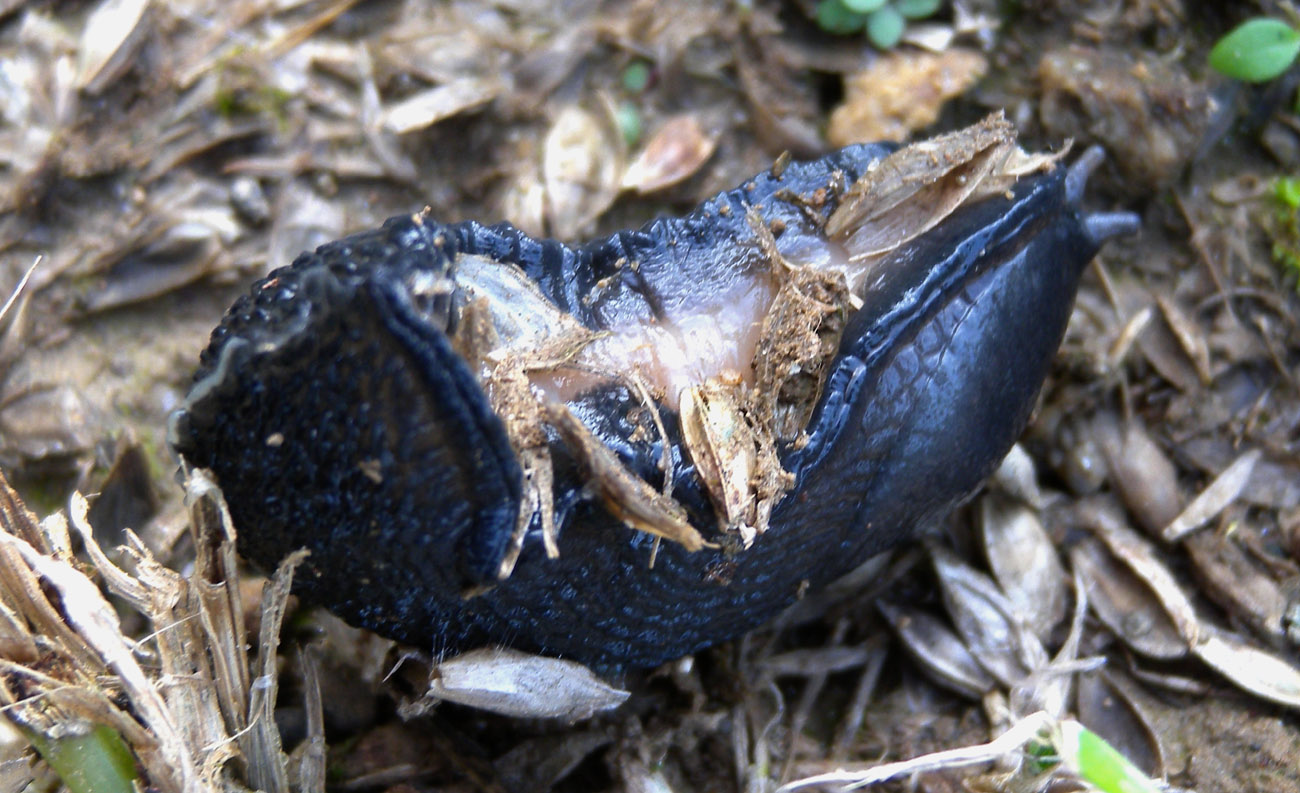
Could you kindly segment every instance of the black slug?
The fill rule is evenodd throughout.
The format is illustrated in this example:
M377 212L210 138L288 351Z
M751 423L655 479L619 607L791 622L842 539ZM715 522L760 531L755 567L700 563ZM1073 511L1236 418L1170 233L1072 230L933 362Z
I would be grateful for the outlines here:
M243 554L267 569L296 548L310 548L296 590L357 625L442 653L497 643L604 666L650 666L745 632L870 556L912 536L976 490L1022 431L1066 326L1082 270L1107 238L1136 228L1134 215L1083 213L1080 194L1099 153L1089 151L1071 169L1016 149L1009 124L995 117L969 130L908 147L857 144L812 162L779 164L681 218L663 219L577 247L533 239L507 225L441 224L417 213L324 246L257 282L215 329L183 406L172 418L170 441L189 466L212 469L229 502Z

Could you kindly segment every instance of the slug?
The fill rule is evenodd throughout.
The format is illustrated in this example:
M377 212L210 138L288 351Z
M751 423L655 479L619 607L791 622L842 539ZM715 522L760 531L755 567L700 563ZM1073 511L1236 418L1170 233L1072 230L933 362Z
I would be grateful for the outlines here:
M225 493L244 556L267 569L298 547L311 550L294 583L298 592L358 626L444 654L496 643L609 668L654 665L743 633L877 553L912 537L974 493L1022 432L1066 327L1082 270L1108 238L1136 229L1135 215L1084 213L1080 197L1101 152L1089 151L1068 169L1051 156L1022 153L1007 122L993 116L975 127L914 145L857 144L811 162L778 164L689 213L577 246L531 238L508 225L441 224L420 212L323 246L255 283L215 328L183 405L172 417L168 439L187 465L211 470Z

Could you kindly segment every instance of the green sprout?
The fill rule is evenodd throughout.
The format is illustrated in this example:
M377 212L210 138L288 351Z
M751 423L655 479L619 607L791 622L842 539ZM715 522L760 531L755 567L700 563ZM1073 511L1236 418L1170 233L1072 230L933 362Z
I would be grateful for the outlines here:
M1145 774L1125 756L1099 736L1072 719L1058 723L1052 731L1052 743L1063 763L1081 778L1103 793L1160 793L1162 786Z
M942 0L821 0L816 9L816 23L825 31L839 35L849 35L865 32L868 39L878 49L887 50L895 46L900 40L909 21L924 19L936 13L942 4Z
M620 133L628 147L635 147L640 140L643 132L640 112L635 104L629 101L623 101L615 108L614 117Z
M1253 83L1270 81L1284 73L1295 61L1300 52L1300 32L1293 26L1278 20L1260 17L1247 20L1218 41L1209 53L1209 64L1214 69L1227 77Z
M134 793L137 776L134 758L120 734L108 726L98 725L85 732L56 738L45 735L31 729L23 729L28 738L71 793Z
M622 88L626 93L633 94L643 93L649 86L651 78L651 72L650 65L644 60L635 60L624 68L621 77Z
M620 102L614 109L613 114L614 120L624 141L629 148L635 147L641 139L643 131L642 126L641 112L636 102L629 98ZM646 60L637 59L625 66L620 75L619 82L623 93L630 97L645 93L651 85L653 76L651 65Z
M1300 293L1300 177L1281 177L1274 182L1273 193L1275 211L1270 219L1266 214L1263 224L1272 241L1271 253L1273 259L1287 275L1296 278L1296 289Z

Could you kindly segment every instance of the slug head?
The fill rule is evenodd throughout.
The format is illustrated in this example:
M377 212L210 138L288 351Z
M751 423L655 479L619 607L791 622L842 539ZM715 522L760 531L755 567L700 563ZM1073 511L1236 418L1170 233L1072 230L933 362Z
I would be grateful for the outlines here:
M808 479L807 496L785 504L784 520L817 521L853 509L860 532L858 553L870 554L912 536L970 496L994 469L1024 429L1065 331L1083 270L1107 239L1136 231L1139 219L1131 213L1088 214L1079 205L1087 177L1102 157L1099 149L1090 149L1071 167L1019 182L1006 197L989 198L957 210L938 227L896 252L875 273L863 294L864 304L849 322L823 403L809 425L810 443L790 458L789 465ZM811 474L835 470L834 478Z

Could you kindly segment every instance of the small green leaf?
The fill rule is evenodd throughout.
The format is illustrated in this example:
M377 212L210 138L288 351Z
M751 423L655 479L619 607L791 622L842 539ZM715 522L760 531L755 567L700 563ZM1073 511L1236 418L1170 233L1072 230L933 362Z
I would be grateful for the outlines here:
M906 19L893 6L885 6L868 16L866 26L867 37L873 45L882 50L888 50L895 46L901 38L906 26Z
M844 35L853 34L862 31L866 23L866 16L849 11L840 0L821 0L816 10L816 21L819 27L830 33Z
M640 141L643 131L640 113L636 105L630 102L623 102L617 108L615 112L616 123L625 142L629 147L633 147Z
M839 0L847 10L859 14L868 14L877 10L885 5L886 0Z
M918 20L927 18L935 14L942 5L942 0L895 0L893 7L905 18L911 20Z
M649 84L650 78L650 68L646 62L638 60L631 63L624 69L621 79L623 89L629 93L635 94L643 92Z
M1249 82L1263 82L1274 79L1287 70L1300 52L1300 32L1280 21L1266 18L1249 19L1221 39L1209 53L1209 62L1212 68L1229 77Z
M133 781L137 776L134 758L120 735L108 726L97 725L84 734L75 734L54 738L39 733L33 730L24 730L33 745L72 793L134 793Z
M1300 178L1292 177L1281 177L1276 180L1274 187L1274 194L1285 206L1294 211L1300 208Z
M1076 721L1069 720L1059 723L1056 742L1058 752L1069 767L1082 778L1104 793L1159 793L1159 786L1116 749L1099 736L1084 727Z

